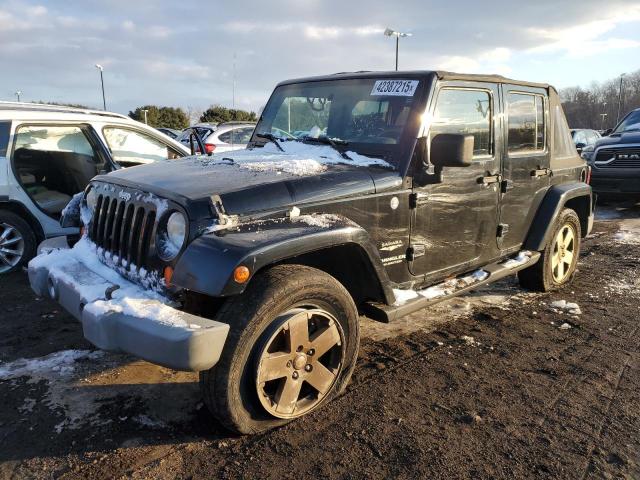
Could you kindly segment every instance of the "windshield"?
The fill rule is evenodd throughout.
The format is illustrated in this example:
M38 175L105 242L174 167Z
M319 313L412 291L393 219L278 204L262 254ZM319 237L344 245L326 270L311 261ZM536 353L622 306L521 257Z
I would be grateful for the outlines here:
M401 79L370 79L359 79L309 82L281 86L276 89L269 101L255 130L253 142L265 144L264 135L269 134L276 138L290 141L328 138L345 149L368 155L375 154L397 164L403 135L417 107L419 80Z
M627 115L618 126L613 133L622 133L626 131L635 130L640 130L640 110L636 110Z

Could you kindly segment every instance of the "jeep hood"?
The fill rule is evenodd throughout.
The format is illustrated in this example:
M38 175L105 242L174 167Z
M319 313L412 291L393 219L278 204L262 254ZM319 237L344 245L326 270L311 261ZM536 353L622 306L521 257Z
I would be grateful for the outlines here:
M399 174L385 161L347 152L352 161L342 158L338 152L329 147L308 145L295 142L288 142L283 145L285 152L278 151L275 145L269 144L262 148L234 151L212 156L196 156L121 169L95 179L138 189L171 199L186 206L192 202L208 201L212 195L219 195L228 214L240 214L275 209L288 206L374 192L402 183Z

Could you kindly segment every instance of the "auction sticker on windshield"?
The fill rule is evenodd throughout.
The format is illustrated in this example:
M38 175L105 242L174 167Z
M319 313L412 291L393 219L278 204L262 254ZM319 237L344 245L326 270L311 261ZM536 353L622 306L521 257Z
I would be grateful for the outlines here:
M370 95L399 96L413 96L415 92L419 82L418 80L377 80L375 83Z

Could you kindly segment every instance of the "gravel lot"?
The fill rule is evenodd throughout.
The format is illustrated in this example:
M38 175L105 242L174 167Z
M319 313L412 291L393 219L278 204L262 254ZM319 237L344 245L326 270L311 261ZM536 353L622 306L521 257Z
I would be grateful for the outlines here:
M554 294L532 294L518 289L516 279L508 279L476 293L447 302L387 326L362 319L364 336L359 363L347 393L327 407L276 431L252 437L230 436L208 415L200 399L196 375L172 371L123 355L96 351L83 339L80 325L50 300L34 298L24 272L0 278L0 460L0 478L384 478L640 478L640 298L640 207L617 205L601 209L592 235L583 243L583 253L575 283ZM560 300L578 304L581 314L563 309Z

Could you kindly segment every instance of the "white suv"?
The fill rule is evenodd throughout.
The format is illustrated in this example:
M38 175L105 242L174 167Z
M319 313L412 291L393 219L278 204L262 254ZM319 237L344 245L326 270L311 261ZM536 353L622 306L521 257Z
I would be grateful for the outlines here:
M37 244L47 238L78 233L76 228L63 228L59 222L63 210L75 193L82 192L93 176L120 168L161 160L180 158L189 154L188 149L152 128L119 114L48 105L0 102L0 274L16 270L26 263L35 254Z

